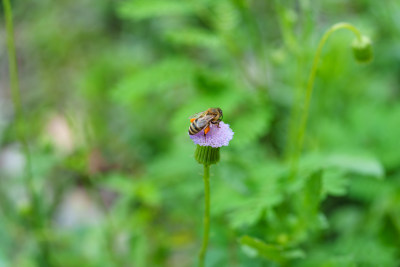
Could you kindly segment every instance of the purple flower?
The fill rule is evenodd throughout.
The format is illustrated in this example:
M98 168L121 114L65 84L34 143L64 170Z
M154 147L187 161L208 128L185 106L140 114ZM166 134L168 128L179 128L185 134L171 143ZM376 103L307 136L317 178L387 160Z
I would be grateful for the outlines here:
M227 123L226 125L223 121L219 123L219 129L218 126L214 124L210 124L210 131L206 134L208 135L204 136L204 129L198 133L194 135L189 135L195 144L197 144L201 146L210 146L216 148L223 146L228 146L229 143L232 138L234 133Z

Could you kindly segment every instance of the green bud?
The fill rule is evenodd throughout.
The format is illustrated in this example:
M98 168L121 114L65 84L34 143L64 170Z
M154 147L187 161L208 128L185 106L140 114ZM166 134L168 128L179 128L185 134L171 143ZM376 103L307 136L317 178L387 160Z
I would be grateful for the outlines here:
M217 164L215 163L219 162L220 156L220 147L216 148L208 146L203 146L197 145L195 153L195 159L196 159L198 163L206 165Z
M366 36L362 36L361 40L357 39L353 41L352 47L354 55L357 61L361 63L366 63L370 62L373 58L372 44L370 39Z

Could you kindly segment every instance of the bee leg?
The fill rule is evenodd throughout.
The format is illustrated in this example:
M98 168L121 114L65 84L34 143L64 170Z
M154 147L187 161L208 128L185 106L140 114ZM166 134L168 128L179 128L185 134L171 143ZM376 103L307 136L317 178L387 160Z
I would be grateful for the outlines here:
M217 128L220 128L219 123L220 125L220 121L216 121L218 122L212 122L212 123L217 125Z
M219 127L220 129L219 122L220 124L220 120L216 122L211 121L213 122L210 123L215 124L216 124L218 129Z
M197 119L195 118L191 118L190 121L192 123Z

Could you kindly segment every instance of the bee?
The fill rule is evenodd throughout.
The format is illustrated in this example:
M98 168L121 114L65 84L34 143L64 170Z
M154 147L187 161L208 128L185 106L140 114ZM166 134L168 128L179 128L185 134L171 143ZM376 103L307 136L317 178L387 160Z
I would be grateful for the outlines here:
M190 119L191 124L189 128L189 135L194 135L198 133L202 130L204 129L204 137L210 130L210 124L217 124L217 127L219 127L219 124L223 117L222 109L218 108L210 108L203 112L197 113L191 116Z

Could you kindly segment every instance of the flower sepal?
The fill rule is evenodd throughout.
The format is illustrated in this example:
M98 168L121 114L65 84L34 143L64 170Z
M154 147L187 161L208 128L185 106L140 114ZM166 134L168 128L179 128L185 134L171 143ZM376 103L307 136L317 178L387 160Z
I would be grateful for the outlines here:
M203 146L197 145L195 153L195 158L198 163L205 165L209 165L218 163L220 159L220 149L219 147L215 148L210 146Z
M357 61L361 63L367 63L371 61L372 61L373 57L372 44L371 40L367 37L362 35L361 39L357 39L353 41L352 48L354 56Z

